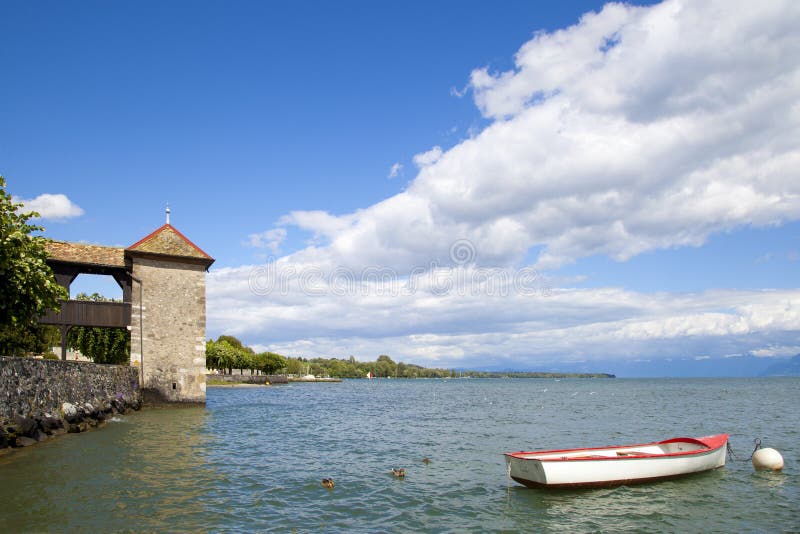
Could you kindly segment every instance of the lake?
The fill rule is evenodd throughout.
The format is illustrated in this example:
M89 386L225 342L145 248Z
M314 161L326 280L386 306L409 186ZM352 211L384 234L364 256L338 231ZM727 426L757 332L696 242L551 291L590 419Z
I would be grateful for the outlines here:
M246 531L311 532L616 531L723 532L799 530L800 378L754 378L744 379L559 379L347 380L341 383L315 383L253 388L209 388L206 408L160 408L118 417L98 431L65 436L0 457L0 523L5 531ZM571 491L529 489L508 480L502 453L508 451L638 443L678 436L699 436L727 432L738 461L729 461L724 468L673 481L609 489ZM756 436L781 452L787 465L781 473L755 472L748 459ZM405 480L391 476L393 466L407 469ZM323 488L321 478L334 478L334 490Z

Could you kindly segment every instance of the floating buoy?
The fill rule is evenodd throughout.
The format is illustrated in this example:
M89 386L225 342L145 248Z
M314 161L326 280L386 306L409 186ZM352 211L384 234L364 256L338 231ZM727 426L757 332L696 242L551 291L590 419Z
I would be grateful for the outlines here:
M753 453L752 458L752 462L755 469L765 469L777 471L781 470L784 465L784 461L782 455L776 450L772 448L758 448Z

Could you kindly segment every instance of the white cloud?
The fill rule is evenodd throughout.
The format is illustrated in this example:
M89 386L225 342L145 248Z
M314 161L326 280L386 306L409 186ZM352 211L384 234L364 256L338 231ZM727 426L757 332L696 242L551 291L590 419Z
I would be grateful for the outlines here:
M413 156L413 160L417 167L422 168L431 165L435 163L441 158L443 151L440 146L434 146L433 148L425 152L417 154Z
M585 15L577 25L552 33L538 33L517 52L515 69L494 74L487 68L473 71L470 82L477 106L491 122L483 131L445 151L439 146L412 157L420 172L404 192L351 214L335 216L321 212L295 212L284 219L325 237L327 246L313 250L320 262L374 263L411 267L432 260L445 262L448 248L457 239L469 239L485 252L478 260L486 264L513 265L533 247L541 247L537 267L550 270L590 255L603 255L622 261L654 249L703 245L710 235L742 227L776 225L800 218L800 45L795 33L800 23L800 4L793 2L666 2L649 8L609 4L599 13Z
M282 258L270 266L217 269L208 278L209 332L238 334L251 343L292 355L345 357L351 354L369 359L385 352L404 361L434 365L485 365L501 359L519 366L570 359L598 360L604 358L641 359L701 354L715 358L728 355L732 347L761 356L768 342L790 347L800 327L800 290L750 291L710 291L694 294L642 293L615 288L577 289L561 288L546 292L545 281L534 278L515 278L515 270L440 269L438 273L420 272L410 278L388 270L326 271L318 266L296 264ZM797 348L781 348L781 354Z
M399 176L403 168L403 165L398 162L396 162L391 166L390 171L388 175L388 178L395 178Z
M248 234L248 245L254 248L264 248L275 254L280 254L280 246L286 238L287 234L287 230L284 228L276 228L259 233Z
M749 351L751 355L758 357L788 357L800 354L800 346L796 345L791 345L787 346L770 346Z
M489 67L473 71L469 81L477 106L490 122L483 130L447 150L437 146L412 158L420 171L404 192L352 213L335 215L322 211L295 211L282 218L279 224L296 226L313 234L308 247L277 262L283 272L314 273L316 297L295 289L256 298L248 288L249 268L217 271L209 282L209 329L247 334L247 340L283 350L332 355L389 353L422 363L482 361L499 357L522 361L549 358L642 357L716 356L796 344L800 298L797 291L720 291L693 295L645 294L616 289L552 289L552 296L437 295L435 282L410 295L343 294L329 276L335 271L357 273L370 266L388 266L405 282L419 272L438 273L458 262L450 255L453 243L470 243L475 253L469 267L516 269L532 248L537 247L536 269L553 269L594 254L622 261L652 249L702 245L710 235L746 226L769 226L800 219L800 38L800 2L668 1L649 8L609 4L599 13L585 15L576 25L556 32L539 32L518 50L512 71L493 73Z
M24 204L22 211L27 212L34 211L39 213L41 219L57 220L63 220L80 216L84 214L84 210L74 203L65 194L52 194L46 193L40 195L33 199L28 200L22 199L13 199Z

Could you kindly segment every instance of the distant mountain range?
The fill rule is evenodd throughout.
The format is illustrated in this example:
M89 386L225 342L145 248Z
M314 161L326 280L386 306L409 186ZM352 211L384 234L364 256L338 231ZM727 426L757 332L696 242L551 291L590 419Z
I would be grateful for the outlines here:
M534 369L514 369L502 366L482 370L500 372L514 372L527 371L573 373L610 373L620 378L633 377L651 378L660 377L748 377L771 376L800 376L800 354L790 358L772 358L749 356L751 355L723 358L690 358L641 360L637 361L621 360L595 360L583 362L557 362Z
M800 354L799 354L787 360L777 362L766 369L761 376L800 376Z

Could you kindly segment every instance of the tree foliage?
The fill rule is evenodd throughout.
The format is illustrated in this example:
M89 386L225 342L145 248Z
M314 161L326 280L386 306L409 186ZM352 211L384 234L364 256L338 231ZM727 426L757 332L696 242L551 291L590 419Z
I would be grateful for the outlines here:
M6 192L5 179L0 175L0 355L19 355L46 350L48 330L38 324L38 318L49 309L58 309L60 300L68 298L66 290L56 282L52 272L46 262L45 238L33 233L44 231L43 227L30 224L30 220L38 216L36 212L20 213L21 203L14 202L12 196Z
M270 352L255 353L250 347L244 346L240 340L232 336L226 335L218 337L216 341L208 340L206 344L206 368L220 370L231 374L233 369L248 370L252 373L257 370L265 374L275 374L283 370L286 366L286 361L281 355Z
M224 370L231 374L234 369L259 370L266 374L275 374L282 372L291 375L304 375L308 373L322 377L347 378L365 378L369 373L378 378L451 378L455 377L492 378L505 377L545 378L566 377L585 378L614 377L607 374L554 373L532 372L507 372L503 373L474 371L466 371L460 372L453 369L427 368L412 364L396 362L388 355L379 355L374 362L361 362L351 355L348 359L322 358L285 357L275 353L267 352L255 354L253 350L243 345L241 341L232 336L221 336L215 341L210 339L206 345L206 366L210 369Z
M111 364L127 364L130 360L130 332L125 328L111 328L74 326L70 329L67 339L68 347L79 350L82 354L96 363ZM88 295L84 293L80 293L76 296L76 300L87 300L97 302L115 301L95 293Z

